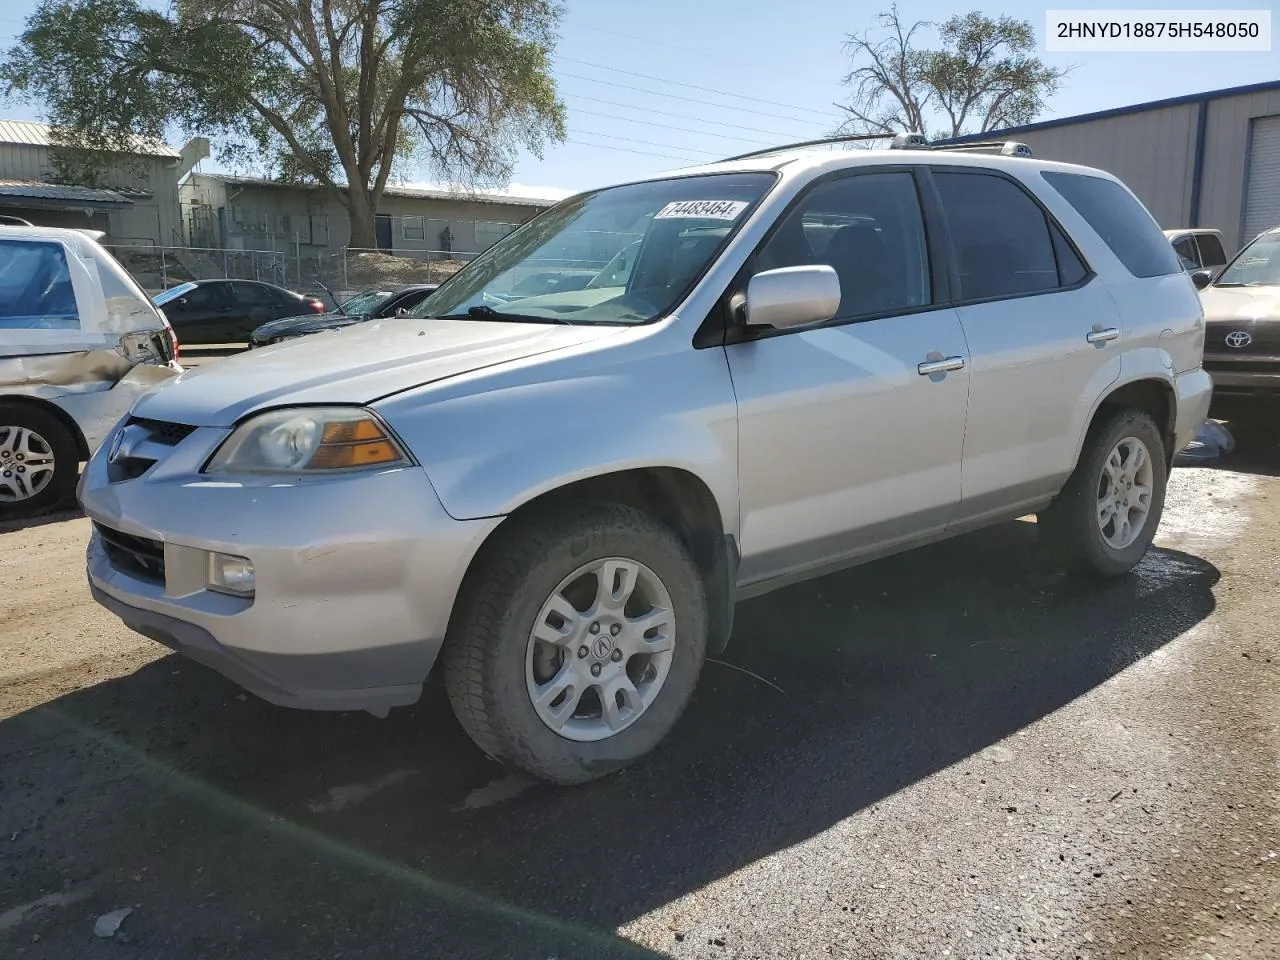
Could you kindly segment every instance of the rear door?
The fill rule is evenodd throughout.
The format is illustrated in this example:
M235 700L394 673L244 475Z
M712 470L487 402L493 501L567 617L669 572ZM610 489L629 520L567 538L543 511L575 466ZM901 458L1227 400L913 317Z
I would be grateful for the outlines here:
M300 315L305 312L305 305L300 301L287 302L280 292L269 285L243 281L233 283L233 299L234 307L229 318L229 342L238 342L247 340L254 329L265 323L282 317Z
M1103 390L1120 376L1120 325L1114 303L1054 219L1021 183L999 171L941 166L933 171L958 273L957 310L971 357L968 420L964 439L963 496L955 522L976 521L1055 494L1073 466L1078 428Z
M227 342L224 338L224 328L229 307L227 300L228 283L224 281L213 281L200 284L177 299L168 301L163 308L180 342L184 344L206 344Z

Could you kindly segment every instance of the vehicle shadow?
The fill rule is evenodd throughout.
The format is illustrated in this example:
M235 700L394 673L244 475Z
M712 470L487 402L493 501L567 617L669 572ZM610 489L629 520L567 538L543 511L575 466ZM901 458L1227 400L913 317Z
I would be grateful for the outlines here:
M48 511L31 516L8 519L0 518L0 534L62 522L83 517L83 513L78 504L73 502L53 508Z
M638 955L615 929L770 854L810 838L901 789L991 746L1075 699L1174 639L1212 612L1218 571L1201 558L1155 549L1132 576L1103 586L1057 574L1038 557L1034 524L1018 521L743 603L729 651L707 664L694 702L667 743L651 757L614 778L574 789L531 787L486 760L466 741L435 682L419 705L382 721L362 715L319 715L279 709L249 698L211 672L173 656L0 723L0 743L7 743L0 794L0 829L38 853L40 876L1 893L19 901L77 878L98 884L104 910L138 900L134 944L160 943L179 956L338 955L567 958ZM68 942L55 927L42 933L49 957ZM660 956L684 931L675 929L646 956Z

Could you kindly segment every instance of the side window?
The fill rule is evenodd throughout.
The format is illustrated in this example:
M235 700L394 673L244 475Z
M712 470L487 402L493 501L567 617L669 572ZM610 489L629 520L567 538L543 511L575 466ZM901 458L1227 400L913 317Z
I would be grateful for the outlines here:
M246 308L261 307L274 307L280 304L274 291L269 288L249 283L234 283L232 294L238 304Z
M186 300L186 308L190 310L198 310L202 311L219 309L222 305L227 284L220 283L199 286L192 290L181 298Z
M1210 234L1200 234L1197 239L1200 253L1199 261L1203 266L1216 267L1225 264L1227 260L1222 244L1216 235Z
M946 217L960 273L960 299L970 300L1017 296L1056 289L1061 285L1052 237L1044 211L1020 188L1002 177L981 173L935 170L934 175Z
M1180 273L1183 269L1177 254L1149 213L1131 193L1115 181L1085 174L1046 172L1042 175L1092 227L1132 275L1144 278Z
M60 243L17 240L2 240L0 244L0 329L76 330L81 324L65 250Z
M400 310L407 310L416 306L429 295L432 291L419 290L408 294L394 303L387 312L393 314Z
M1180 238L1173 243L1174 250L1181 257L1190 262L1192 268L1202 265L1199 252L1196 247L1195 240L1193 236L1186 236Z
M898 171L850 176L821 184L804 196L766 243L757 260L758 272L785 266L825 264L834 268L840 280L841 298L837 319L852 319L929 305L932 295L922 215L914 179L911 173Z

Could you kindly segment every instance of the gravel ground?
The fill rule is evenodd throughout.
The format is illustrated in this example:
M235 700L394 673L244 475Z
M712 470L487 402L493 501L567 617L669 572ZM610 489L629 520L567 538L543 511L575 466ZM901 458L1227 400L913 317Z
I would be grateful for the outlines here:
M130 632L90 601L81 570L88 521L68 516L0 531L0 958L595 958L631 956L698 958L1145 958L1251 960L1280 957L1280 447L1237 455L1221 468L1177 469L1158 546L1130 579L1100 588L1055 574L1035 552L1033 524L1017 522L744 603L729 652L707 667L696 700L669 742L646 762L610 780L568 791L530 785L489 764L464 738L435 683L419 705L382 721L363 715L315 715L272 707ZM99 917L129 908L113 937L94 936Z

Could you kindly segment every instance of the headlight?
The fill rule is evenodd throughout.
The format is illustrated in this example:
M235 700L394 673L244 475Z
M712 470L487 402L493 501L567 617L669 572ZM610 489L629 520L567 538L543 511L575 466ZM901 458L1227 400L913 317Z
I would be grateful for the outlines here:
M241 424L215 453L205 469L205 473L267 473L332 472L408 465L412 460L382 424L367 410L349 407L317 407L279 410L261 414Z

